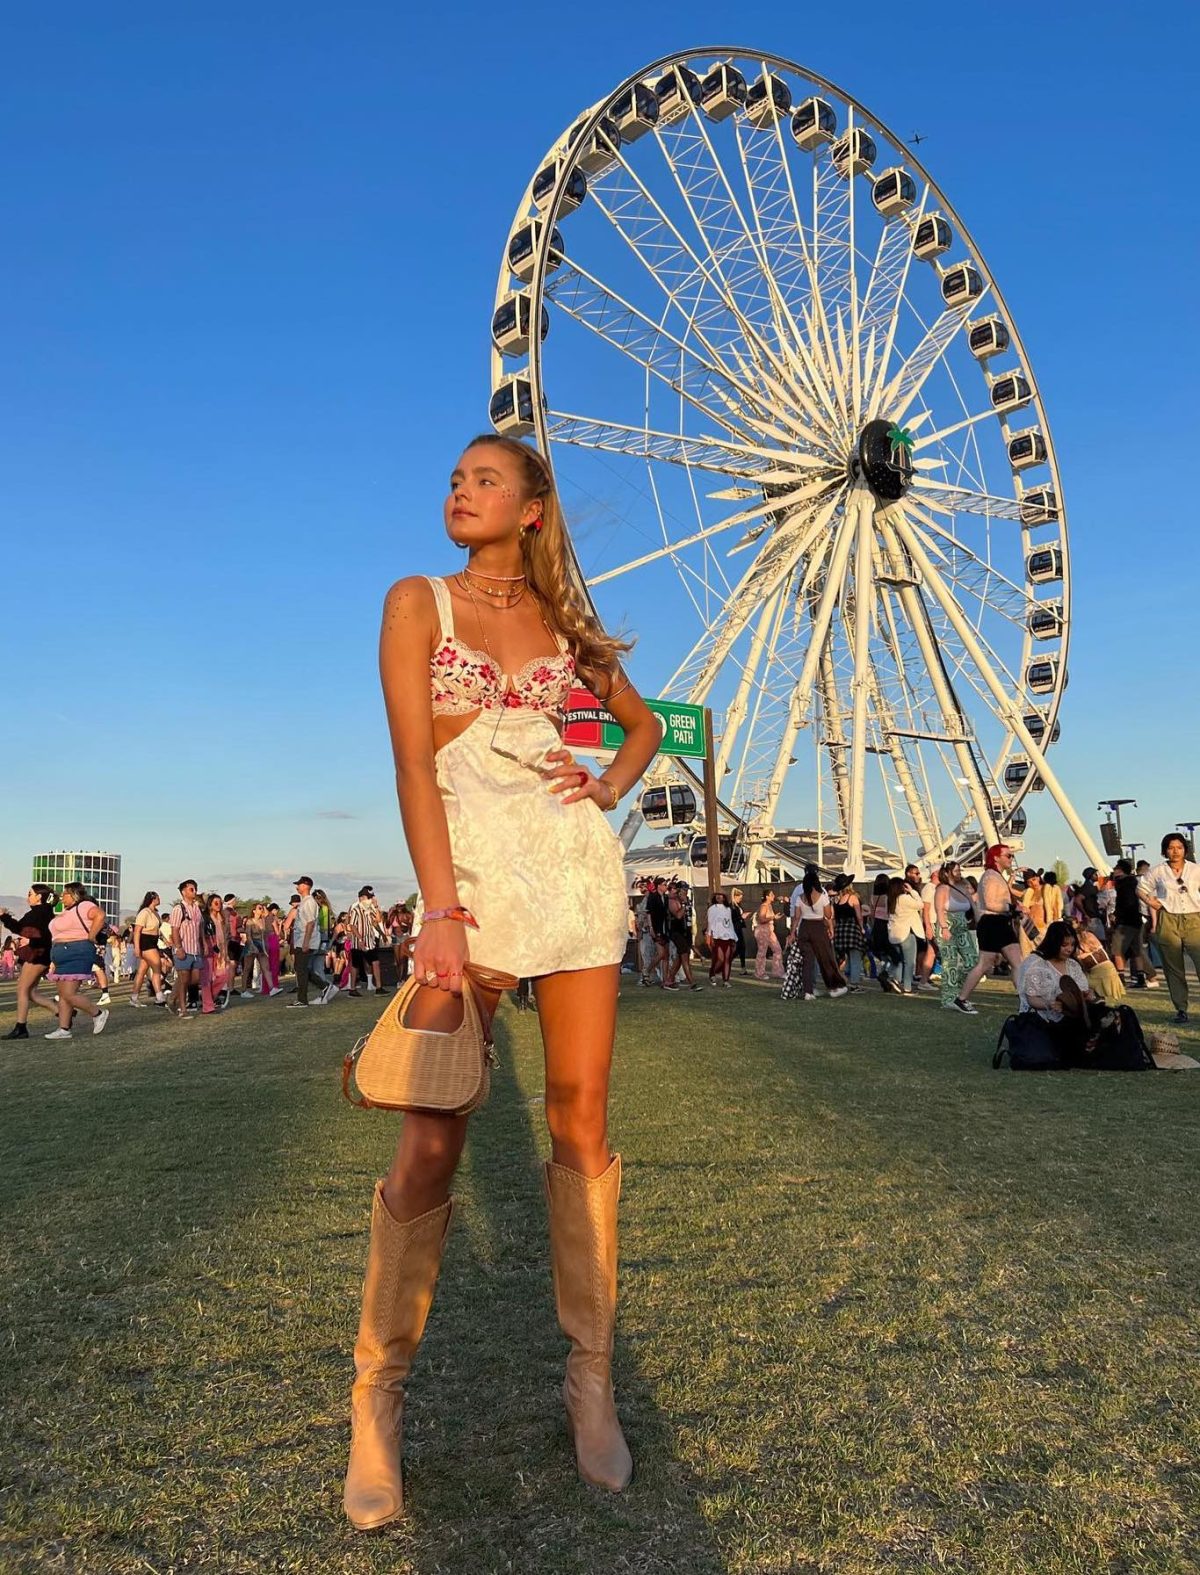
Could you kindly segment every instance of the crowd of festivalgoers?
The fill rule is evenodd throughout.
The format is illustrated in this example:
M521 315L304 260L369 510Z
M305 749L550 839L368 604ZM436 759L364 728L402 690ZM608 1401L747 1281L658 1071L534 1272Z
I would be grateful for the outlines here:
M1063 886L1054 870L1016 867L1014 850L1001 843L989 848L978 879L953 859L926 873L910 863L901 874L876 876L867 891L843 873L827 883L812 865L788 895L768 886L748 905L741 887L717 893L705 916L702 949L695 925L691 890L685 881L653 876L637 881L631 921L641 985L699 990L692 963L698 950L707 953L710 985L728 987L734 962L748 975L748 940L756 979L779 981L784 1000L815 1000L818 974L829 998L847 997L872 979L883 991L907 998L936 993L943 1008L975 1016L971 997L985 976L1010 976L1025 1009L1054 1013L1057 1006L1040 1007L1046 982L1040 964L1058 965L1069 949L1073 967L1087 982L1084 997L1114 1007L1129 989L1159 988L1159 970L1165 974L1178 1024L1188 1022L1187 957L1200 974L1200 872L1182 835L1170 834L1162 840L1162 862L1119 860L1110 876L1086 868L1079 883Z
M0 922L10 933L0 951L0 977L17 980L17 1023L4 1038L28 1039L30 1010L38 1007L57 1016L57 1025L45 1038L70 1039L77 1015L89 1019L92 1034L104 1032L112 1002L110 987L129 979L131 1008L158 1006L180 1020L225 1010L235 1000L271 999L288 991L290 1009L328 1006L338 995L386 994L381 965L385 952L391 952L398 982L408 976L406 946L414 918L407 904L397 903L384 913L371 886L364 886L349 909L336 913L326 892L302 875L286 909L270 901L240 902L235 893L201 893L195 880L180 881L176 898L165 909L159 892L147 891L133 920L114 925L81 883L68 883L60 894L40 883L29 888L27 912L20 918L0 909Z
M699 991L696 963L705 956L710 986L729 989L733 970L778 982L784 1001L813 1001L819 980L829 998L847 997L870 983L903 999L935 993L944 1009L975 1016L972 994L988 975L1009 976L1023 1007L1053 1023L1087 1021L1090 1008L1116 1007L1130 989L1156 989L1164 973L1178 1024L1188 1022L1187 958L1200 974L1200 872L1183 837L1173 832L1162 840L1162 863L1119 861L1110 876L1087 868L1077 885L1061 885L1053 869L1016 869L1014 851L1003 844L990 848L978 879L952 860L925 874L916 865L860 883L845 873L827 882L812 865L788 895L769 885L749 902L739 886L715 894L697 931L693 890L685 880L651 877L636 881L630 916L631 968L642 986ZM130 980L130 1007L161 1006L179 1019L223 1011L235 1000L271 999L288 991L287 1008L326 1007L340 995L386 994L380 962L390 952L397 982L406 979L413 913L403 902L383 911L371 886L364 886L348 910L335 912L326 892L302 875L288 906L199 891L196 880L183 880L169 909L149 890L132 921L116 926L78 882L60 892L34 884L21 919L0 909L0 923L10 932L0 951L0 978L17 981L17 1023L4 1038L28 1038L31 1009L40 1008L58 1017L47 1039L69 1038L80 1014L100 1034L108 1022L111 985ZM535 1006L527 979L514 994L518 1009Z

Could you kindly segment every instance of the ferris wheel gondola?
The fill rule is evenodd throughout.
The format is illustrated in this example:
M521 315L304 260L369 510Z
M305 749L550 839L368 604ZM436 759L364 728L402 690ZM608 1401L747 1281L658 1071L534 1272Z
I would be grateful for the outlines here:
M493 422L503 431L531 434L551 461L567 512L578 575L604 621L655 630L660 672L641 676L662 694L715 708L719 796L754 837L774 836L797 800L828 802L849 871L860 869L867 826L924 859L967 850L1023 823L1022 798L1044 785L1097 865L1102 861L1044 755L1057 740L1071 618L1070 558L1062 487L1043 403L1015 322L985 261L952 205L908 147L851 95L794 62L743 48L686 51L651 63L573 121L541 161L514 218L498 279L493 327ZM667 762L650 786L671 780Z

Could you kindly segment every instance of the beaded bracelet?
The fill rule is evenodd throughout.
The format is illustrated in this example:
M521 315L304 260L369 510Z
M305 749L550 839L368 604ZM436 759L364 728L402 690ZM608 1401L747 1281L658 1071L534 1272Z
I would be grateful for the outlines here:
M423 922L427 923L440 920L451 920L460 922L473 929L479 929L477 921L468 909L462 906L453 906L444 908L424 911Z

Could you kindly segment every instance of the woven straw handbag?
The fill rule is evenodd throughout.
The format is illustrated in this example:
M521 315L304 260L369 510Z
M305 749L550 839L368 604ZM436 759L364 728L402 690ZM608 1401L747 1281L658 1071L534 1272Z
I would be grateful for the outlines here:
M404 1017L422 984L411 977L388 1003L371 1033L346 1055L343 1065L342 1087L346 1099L361 1108L375 1108L441 1115L465 1115L479 1108L487 1100L495 1054L490 1035L486 1031L470 979L464 976L462 994L463 1014L460 1026L447 1032L409 1028ZM352 1078L357 1087L357 1094L350 1089Z

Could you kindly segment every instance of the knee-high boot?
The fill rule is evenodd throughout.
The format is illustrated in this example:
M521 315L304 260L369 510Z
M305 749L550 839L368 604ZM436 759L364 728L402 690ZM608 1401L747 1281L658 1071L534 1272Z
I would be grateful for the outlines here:
M451 1200L409 1222L397 1222L384 1205L381 1181L374 1191L370 1242L359 1329L354 1351L356 1375L352 1392L351 1443L344 1495L345 1514L357 1530L373 1529L400 1516L404 1510L402 1467L404 1385L428 1318L453 1208Z
M611 1380L611 1366L616 1308L617 1252L617 1208L621 1179L620 1155L595 1179L551 1162L545 1165L545 1183L549 1212L553 1278L560 1326L571 1342L563 1390L568 1428L574 1443L579 1473L585 1481L617 1493L631 1481L633 1465L616 1413Z

